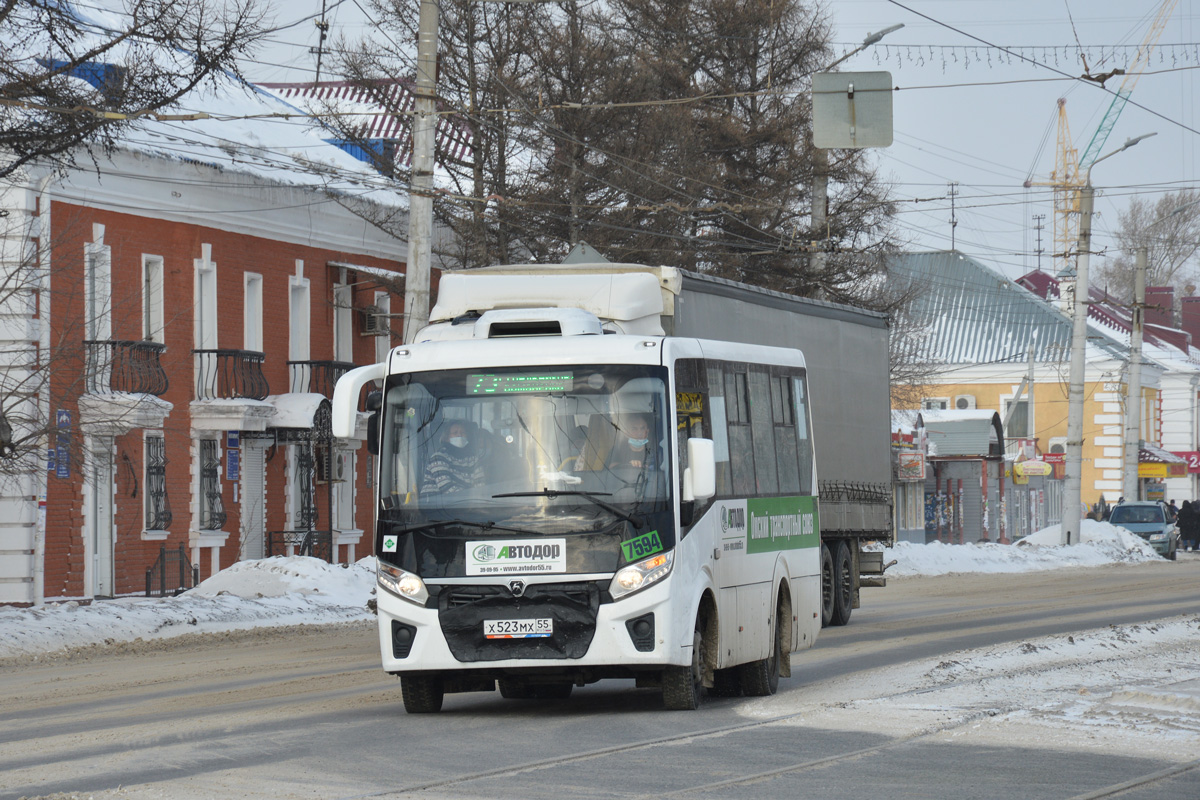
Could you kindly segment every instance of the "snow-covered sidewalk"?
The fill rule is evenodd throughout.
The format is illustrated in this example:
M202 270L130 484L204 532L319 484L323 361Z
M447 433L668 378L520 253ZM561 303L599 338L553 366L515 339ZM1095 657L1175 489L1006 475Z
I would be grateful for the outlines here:
M38 608L0 608L0 658L32 656L76 647L166 638L187 634L244 630L249 628L349 622L372 619L368 604L374 593L374 559L367 557L352 565L333 565L307 557L280 557L236 563L177 598L130 597L85 604L74 602L50 603ZM900 543L885 550L885 563L894 559L898 562L886 572L890 579L962 573L1010 573L1149 561L1160 559L1142 539L1110 524L1085 520L1082 530L1083 544L1058 547L1059 527L1042 530L1016 545L987 544L957 545Z

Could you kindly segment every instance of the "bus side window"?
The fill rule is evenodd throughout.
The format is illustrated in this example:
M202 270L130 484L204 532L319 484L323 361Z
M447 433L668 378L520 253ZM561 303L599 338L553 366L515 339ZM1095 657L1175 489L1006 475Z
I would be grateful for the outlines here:
M796 420L795 428L798 440L799 454L799 479L801 494L807 495L812 493L812 445L808 423L806 386L804 378L793 378L792 382Z
M732 474L733 494L737 496L753 496L758 494L755 473L755 457L751 424L751 408L746 371L734 372L727 367L724 377L725 383L725 406L728 427L730 466Z
M775 435L770 398L770 377L765 369L755 366L748 374L749 379L751 428L753 436L754 464L756 479L754 486L757 494L773 495L779 492Z
M791 377L773 374L770 378L771 384L771 397L772 421L774 428L779 485L780 492L786 494L800 494L802 489L800 482L795 408Z
M719 498L733 495L733 489L730 460L726 404L724 394L724 372L721 364L713 361L705 361L709 390L708 401L708 413L714 447L716 466L716 493Z

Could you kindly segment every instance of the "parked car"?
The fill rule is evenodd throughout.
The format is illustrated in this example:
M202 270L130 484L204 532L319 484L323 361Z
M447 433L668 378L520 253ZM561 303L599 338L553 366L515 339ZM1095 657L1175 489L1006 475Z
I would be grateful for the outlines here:
M1170 560L1176 560L1179 538L1179 534L1175 523L1169 510L1163 503L1154 501L1123 502L1113 507L1109 520L1111 524L1124 528L1148 541L1159 554Z

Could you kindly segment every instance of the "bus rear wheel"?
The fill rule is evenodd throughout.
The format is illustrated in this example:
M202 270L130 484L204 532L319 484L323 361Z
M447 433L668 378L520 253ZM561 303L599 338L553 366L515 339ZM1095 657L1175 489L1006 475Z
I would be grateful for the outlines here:
M406 712L411 714L422 713L435 713L441 710L444 698L444 688L440 679L431 677L401 676L401 686L403 700Z
M768 658L744 664L740 668L741 685L743 693L747 696L769 696L775 694L778 688L782 655L782 629L780 613L778 606L775 617L773 644L771 654Z

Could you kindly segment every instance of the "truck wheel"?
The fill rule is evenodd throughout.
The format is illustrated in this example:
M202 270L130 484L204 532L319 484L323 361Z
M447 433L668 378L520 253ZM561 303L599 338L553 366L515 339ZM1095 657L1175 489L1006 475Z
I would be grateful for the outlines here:
M435 713L441 710L444 697L444 689L440 679L428 677L415 677L401 676L401 682L402 696L406 712L411 714L424 713Z
M836 602L835 597L835 572L832 552L827 544L822 543L820 555L821 559L822 593L821 597L822 603L822 628L827 627L832 623L834 615Z
M835 600L833 618L831 624L838 626L845 626L850 620L853 604L853 591L854 587L853 564L849 548L846 542L840 541L836 546L833 557L834 565Z
M506 699L529 699L534 697L533 688L528 684L520 680L509 678L500 678L498 681L498 686L501 696Z
M698 617L696 623L696 628L694 632L692 662L690 666L669 666L664 669L662 677L662 686L664 705L668 710L695 710L700 706L702 693L703 649L702 620Z
M782 628L780 623L778 603L775 618L773 644L771 654L768 658L740 665L741 688L745 696L768 696L776 693L780 675L780 665L782 650Z

